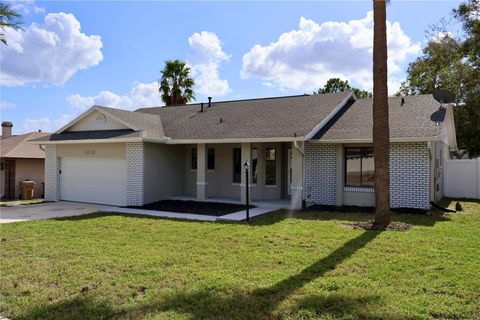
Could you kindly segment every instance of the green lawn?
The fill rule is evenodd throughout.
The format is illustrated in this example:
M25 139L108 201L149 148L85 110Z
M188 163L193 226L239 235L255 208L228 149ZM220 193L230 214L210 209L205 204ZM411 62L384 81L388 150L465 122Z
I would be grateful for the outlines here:
M480 319L480 202L464 202L465 212L444 217L413 215L396 215L395 219L416 225L410 232L366 231L344 227L347 222L370 219L372 215L316 212L292 214L286 211L276 212L254 220L251 225L230 223L192 222L113 214L95 214L72 218L17 223L0 226L0 286L2 315L16 319L287 319Z

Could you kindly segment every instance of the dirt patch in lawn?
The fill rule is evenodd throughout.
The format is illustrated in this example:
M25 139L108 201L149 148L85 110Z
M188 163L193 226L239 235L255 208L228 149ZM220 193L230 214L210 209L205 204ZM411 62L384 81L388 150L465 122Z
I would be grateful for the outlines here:
M345 224L346 227L349 227L354 229L375 230L380 230L401 231L408 231L413 228L413 225L406 223L402 222L392 221L386 228L380 227L374 225L373 221L359 221L357 222Z
M232 213L244 210L246 209L246 205L224 203L212 202L184 201L180 200L164 200L157 202L148 204L141 206L132 206L127 208L143 209L147 210L164 211L174 212L181 213L187 213L203 215L217 216L221 216ZM250 206L250 208L254 208L254 206Z

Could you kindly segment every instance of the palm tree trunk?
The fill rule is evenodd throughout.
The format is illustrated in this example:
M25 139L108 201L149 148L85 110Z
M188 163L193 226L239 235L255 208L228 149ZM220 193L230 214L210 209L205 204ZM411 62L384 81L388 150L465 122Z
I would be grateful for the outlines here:
M391 222L389 188L390 179L389 172L389 152L390 148L389 129L388 96L387 73L387 44L386 21L386 0L373 0L374 10L374 34L373 57L373 143L375 167L375 218L374 225L378 227L385 227Z

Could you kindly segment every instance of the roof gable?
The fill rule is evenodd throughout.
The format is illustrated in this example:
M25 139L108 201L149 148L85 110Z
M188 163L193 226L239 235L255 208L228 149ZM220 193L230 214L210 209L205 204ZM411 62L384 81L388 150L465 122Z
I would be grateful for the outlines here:
M160 117L155 115L148 115L141 113L106 107L98 106L94 106L60 129L55 134L61 134L67 131L97 131L126 130L141 131L143 136L154 137L164 137L165 135ZM104 122L102 123L103 120L102 115L104 116Z
M98 110L94 110L89 113L66 129L65 132L86 131L93 131L116 130L120 130L131 129L123 124L117 121L110 116L99 112Z

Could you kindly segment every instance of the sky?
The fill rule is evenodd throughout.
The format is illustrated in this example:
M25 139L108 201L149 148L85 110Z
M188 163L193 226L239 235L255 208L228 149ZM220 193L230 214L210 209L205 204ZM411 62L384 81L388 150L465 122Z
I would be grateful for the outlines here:
M30 0L9 2L23 15L23 30L6 30L7 46L0 44L0 120L14 122L13 133L18 134L38 130L54 132L95 104L131 110L143 107L162 105L157 84L165 60L180 59L186 61L196 84L194 89L197 102L206 102L209 95L215 101L290 95L309 93L323 86L330 77L338 77L349 81L351 85L368 90L372 88L372 53L373 21L371 0L360 1L256 2L211 1L207 2L113 1L39 1ZM452 9L458 6L459 1L409 1L393 0L387 7L387 26L389 53L389 93L394 94L405 77L408 63L414 61L428 40L425 31L442 18L449 18Z

